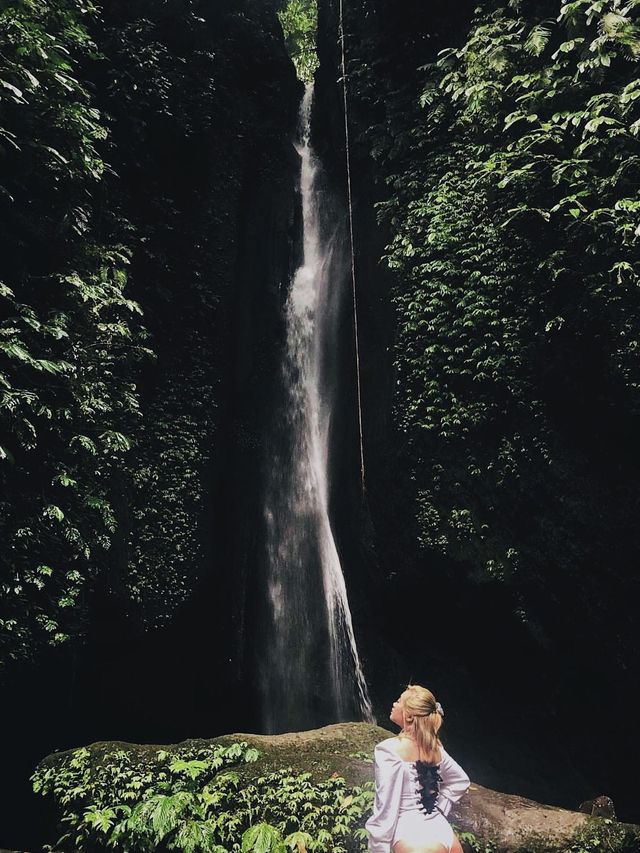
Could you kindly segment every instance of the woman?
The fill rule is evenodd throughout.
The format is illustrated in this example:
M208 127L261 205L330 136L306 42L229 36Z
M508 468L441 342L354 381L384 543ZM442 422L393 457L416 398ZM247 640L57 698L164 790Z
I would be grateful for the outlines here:
M469 786L470 780L464 771L445 751L437 734L442 724L443 710L430 691L417 685L410 685L393 705L389 719L402 729L397 737L388 738L375 747L376 796L373 814L366 824L369 835L369 853L462 853L462 848L446 818L453 804L461 798Z

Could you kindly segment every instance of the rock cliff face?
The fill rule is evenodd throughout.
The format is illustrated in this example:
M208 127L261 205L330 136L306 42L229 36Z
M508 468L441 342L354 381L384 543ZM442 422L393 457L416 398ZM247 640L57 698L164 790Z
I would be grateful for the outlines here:
M426 14L423 2L404 0L392 6L377 0L358 0L345 4L345 31L362 375L367 497L363 507L359 494L355 433L343 432L335 458L335 479L341 483L336 501L336 527L351 592L361 649L381 719L392 693L410 680L430 684L462 724L457 726L456 745L479 782L565 805L605 792L634 817L633 783L622 757L632 723L625 715L620 741L600 756L591 756L591 717L583 704L597 674L598 690L612 697L608 709L630 707L628 668L634 666L630 653L616 672L607 656L572 652L573 639L567 632L554 643L534 635L516 617L512 593L496 584L475 583L471 558L456 560L420 545L416 507L415 462L407 451L409 437L399 429L393 415L395 382L392 350L397 329L392 303L393 287L403 287L384 263L385 246L390 242L390 226L377 223L375 205L386 200L393 191L388 170L371 153L376 141L375 125L384 127L396 146L393 160L399 172L429 156L412 149L405 131L425 120L420 104L422 66L433 61L440 49L465 42L473 10L471 4L431 4ZM320 0L319 39L315 141L339 194L345 194L344 137L337 0ZM355 412L353 351L344 349L345 406ZM597 601L584 611L584 624L598 625ZM539 744L540 719L545 719L545 744ZM598 569L585 566L594 584ZM549 618L551 610L543 599L539 605ZM611 608L609 619L616 621L616 610ZM352 334L345 321L345 337Z
M240 3L203 4L195 23L175 12L149 12L144 2L114 4L100 38L117 78L101 90L113 124L113 165L119 176L119 205L140 236L131 271L132 296L141 303L157 358L142 377L141 433L131 461L136 472L134 493L122 495L119 567L94 594L88 653L81 658L80 691L106 702L122 725L143 711L161 685L160 659L194 687L180 699L181 710L167 708L157 732L172 719L186 721L213 706L212 695L242 683L241 650L248 566L255 556L261 482L262 428L269 407L281 341L281 302L287 286L295 228L297 161L292 146L301 87L284 46L275 4L244 0ZM120 35L141 31L157 52L165 51L172 91L143 98L147 67L130 59ZM108 684L134 656L137 673L122 689L122 702L115 701ZM201 681L202 656L188 651L208 645L206 686ZM98 684L89 685L97 665L103 674ZM187 678L184 661L193 660L194 672ZM121 98L125 84L130 97Z
M14 732L7 760L22 781L11 788L4 812L1 843L39 846L38 821L24 819L35 808L26 779L38 753L96 737L165 738L227 728L227 708L218 698L244 686L240 652L248 566L256 549L262 426L279 355L282 298L287 283L295 230L297 160L291 144L301 91L276 15L277 3L256 1L153 4L129 1L109 3L91 32L103 55L91 73L97 104L109 118L108 161L116 174L103 203L129 222L127 237L134 247L129 279L129 296L140 303L156 359L141 376L141 426L131 458L137 486L117 499L119 534L110 554L110 570L89 596L86 643L44 654L37 668L16 668L5 684L12 701L5 724ZM43 692L66 699L36 724L34 711ZM167 678L183 688L167 691Z
M195 33L174 16L152 22L168 61L183 69L173 84L183 103L155 111L145 100L120 103L118 86L104 87L104 107L114 119L114 165L120 177L122 209L142 236L132 262L132 295L142 304L157 359L143 377L142 431L132 462L137 471L135 492L121 499L126 537L121 546L121 582L97 591L83 678L99 664L104 674L97 689L124 726L148 704L161 682L158 654L194 687L190 697L180 697L181 710L167 708L158 731L172 718L184 721L212 706L211 695L242 681L241 651L248 565L254 557L259 515L262 427L269 406L281 341L281 304L287 284L295 233L297 161L292 145L301 87L285 49L276 13L277 3L243 2L202 5L202 32ZM120 31L137 27L146 5L125 3L107 18L111 26L103 35L115 69L127 61L116 53ZM133 655L140 667L115 705L108 684ZM208 645L206 687L195 671L202 669L202 656L188 651ZM193 677L186 677L185 660L193 660ZM127 594L138 600L138 607L125 604ZM154 631L142 636L139 623Z
M182 24L177 15L153 21L156 36L167 53L167 61L183 69L173 82L180 105L155 110L145 101L121 105L117 86L105 87L105 107L114 119L116 167L121 178L123 208L143 238L132 263L132 290L144 309L158 361L144 374L143 430L134 464L138 471L136 493L125 496L127 536L122 548L123 583L139 601L139 615L148 628L165 625L203 583L208 605L215 607L216 597L235 597L240 585L225 568L231 563L242 580L252 545L246 531L255 529L255 495L259 488L261 428L277 363L280 338L280 302L287 283L294 230L296 159L290 142L295 128L300 88L284 46L274 3L245 2L202 7L201 32ZM120 31L137 27L144 5L125 4L104 34L115 69L127 62L118 52Z

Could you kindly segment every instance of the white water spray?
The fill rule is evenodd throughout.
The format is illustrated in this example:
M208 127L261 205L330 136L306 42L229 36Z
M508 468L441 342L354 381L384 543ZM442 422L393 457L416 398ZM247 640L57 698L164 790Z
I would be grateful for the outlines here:
M286 352L283 367L284 401L280 445L273 449L268 476L265 515L267 531L267 583L270 611L265 646L259 655L266 728L272 731L306 727L355 717L373 720L368 691L356 644L343 573L329 518L328 450L335 391L336 319L346 275L340 227L329 238L323 235L321 206L328 201L319 188L319 166L310 145L310 120L313 90L308 84L300 109L301 136L297 149L301 159L300 182L303 224L303 259L293 278L286 306Z

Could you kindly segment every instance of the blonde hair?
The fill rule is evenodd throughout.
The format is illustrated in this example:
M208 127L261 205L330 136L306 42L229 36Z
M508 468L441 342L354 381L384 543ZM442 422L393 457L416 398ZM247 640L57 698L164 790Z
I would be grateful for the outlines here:
M406 732L415 740L418 749L420 760L430 764L438 764L441 760L441 744L438 733L443 721L441 710L432 692L426 688L418 685L408 685L404 693L402 708Z

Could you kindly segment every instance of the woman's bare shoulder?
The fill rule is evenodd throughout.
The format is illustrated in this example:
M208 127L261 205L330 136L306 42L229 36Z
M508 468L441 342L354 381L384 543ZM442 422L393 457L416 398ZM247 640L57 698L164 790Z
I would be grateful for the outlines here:
M416 747L414 741L408 738L399 736L394 736L387 739L378 744L376 748L384 753L402 761L413 761L416 757Z

